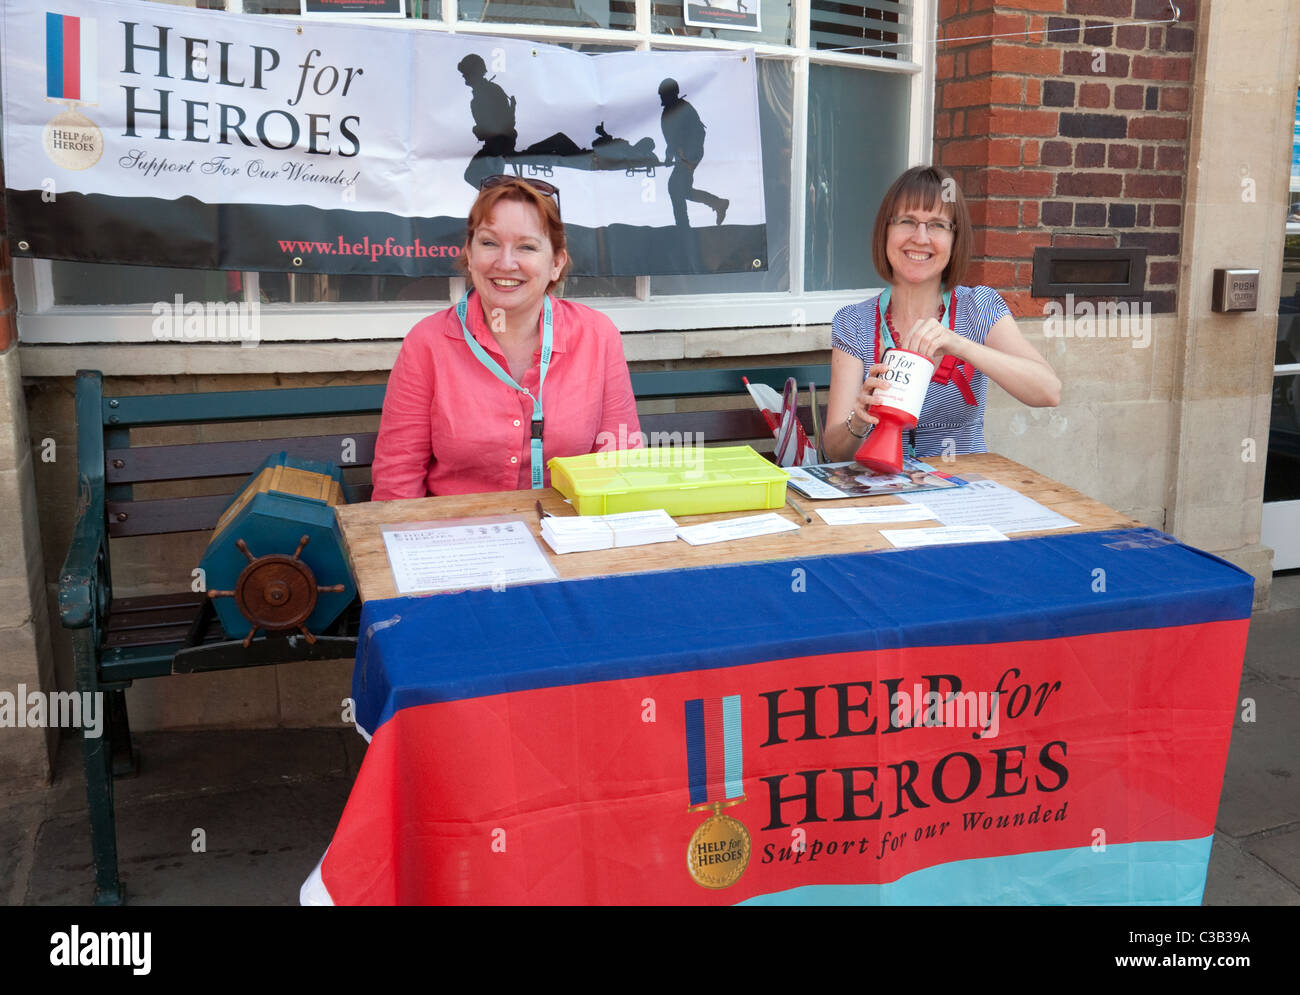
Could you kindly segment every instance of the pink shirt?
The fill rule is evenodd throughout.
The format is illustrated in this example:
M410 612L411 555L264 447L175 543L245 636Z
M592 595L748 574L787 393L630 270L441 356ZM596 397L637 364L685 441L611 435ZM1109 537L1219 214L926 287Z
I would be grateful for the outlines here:
M531 399L498 380L470 351L454 307L421 320L406 336L388 382L372 469L373 501L530 488L530 445ZM544 417L544 459L641 445L639 423L620 336L610 319L583 305L553 298L553 350L541 399ZM501 368L508 371L507 362L485 322L477 294L470 293L467 321L470 331ZM540 348L519 384L536 395L539 373Z

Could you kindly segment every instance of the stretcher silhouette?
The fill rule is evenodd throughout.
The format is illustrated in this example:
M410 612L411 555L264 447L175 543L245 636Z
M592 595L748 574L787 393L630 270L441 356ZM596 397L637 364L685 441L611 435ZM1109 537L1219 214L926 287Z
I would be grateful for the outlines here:
M610 135L602 122L595 129L598 136L588 149L579 148L565 133L557 133L522 150L499 156L517 175L552 176L555 168L610 171L623 170L628 177L641 173L647 176L654 176L656 167L667 164L659 159L655 152L655 141L647 136L635 143Z

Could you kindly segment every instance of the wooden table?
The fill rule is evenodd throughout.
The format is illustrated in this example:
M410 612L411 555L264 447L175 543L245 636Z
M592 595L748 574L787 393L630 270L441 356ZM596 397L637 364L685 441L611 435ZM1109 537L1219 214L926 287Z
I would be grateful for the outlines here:
M366 503L337 507L346 549L362 601L397 597L380 529L394 524L505 516L526 521L561 580L671 569L796 558L809 555L832 555L894 548L874 525L828 527L813 510L820 507L878 506L904 503L894 495L825 501L804 498L787 489L814 520L808 524L788 504L777 513L804 526L797 531L700 546L680 542L557 555L541 538L536 502L553 515L573 515L573 510L556 490L548 489ZM1077 528L1050 530L1054 534L1140 527L1142 523L1012 460L994 454L962 455L940 469L969 479L978 475L1005 485L1080 524ZM735 512L723 514L676 517L679 526L760 513ZM887 529L935 527L931 521L886 524ZM1047 534L1042 532L1015 533L1015 539Z

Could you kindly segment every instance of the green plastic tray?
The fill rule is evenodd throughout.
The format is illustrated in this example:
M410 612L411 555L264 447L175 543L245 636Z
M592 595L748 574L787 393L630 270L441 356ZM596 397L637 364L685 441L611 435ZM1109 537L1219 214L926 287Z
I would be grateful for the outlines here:
M548 461L552 486L567 497L580 515L597 515L662 508L670 515L692 515L782 507L788 474L747 446L710 448L668 447L633 450L617 450L572 457L557 457Z

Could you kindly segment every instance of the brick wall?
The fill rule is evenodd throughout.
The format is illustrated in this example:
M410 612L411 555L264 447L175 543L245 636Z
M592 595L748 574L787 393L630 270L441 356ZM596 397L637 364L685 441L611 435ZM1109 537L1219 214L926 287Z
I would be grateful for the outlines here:
M1175 25L1134 23L1169 19L1168 0L940 0L936 63L935 162L953 171L968 199L975 228L975 264L967 281L999 288L1015 315L1041 317L1044 303L1031 296L1033 251L1039 246L1145 247L1148 251L1145 295L1154 312L1175 312L1186 176L1196 0L1178 0L1181 21Z

